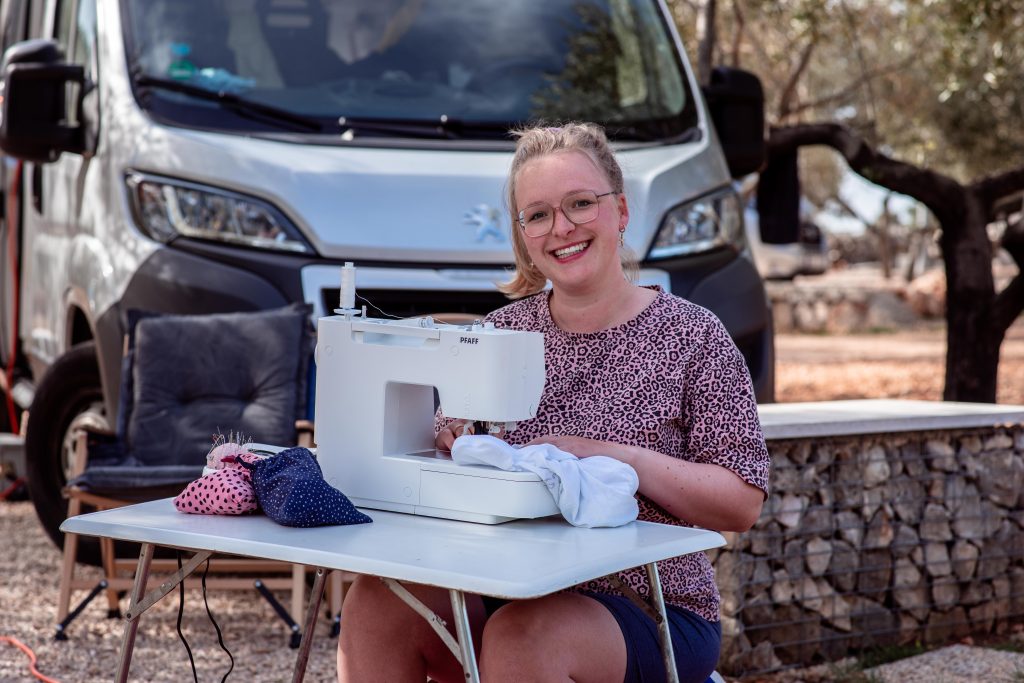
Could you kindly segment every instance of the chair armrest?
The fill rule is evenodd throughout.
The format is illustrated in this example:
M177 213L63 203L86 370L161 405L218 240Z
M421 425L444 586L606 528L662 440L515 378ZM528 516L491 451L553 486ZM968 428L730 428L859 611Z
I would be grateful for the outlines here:
M116 436L114 430L110 428L105 421L90 413L85 413L77 418L72 427L75 432L82 432L99 436L112 437Z
M295 426L297 434L296 442L298 446L309 448L316 446L313 440L314 428L314 423L309 420L301 419L296 421Z
M76 437L80 434L87 436L91 435L94 436L116 438L116 433L111 429L105 425L93 424L81 424L79 425L75 425L74 429Z
M74 450L71 471L72 477L77 477L85 471L88 459L88 444L90 436L112 439L116 437L115 433L105 422L88 413L81 416L73 426L74 444Z

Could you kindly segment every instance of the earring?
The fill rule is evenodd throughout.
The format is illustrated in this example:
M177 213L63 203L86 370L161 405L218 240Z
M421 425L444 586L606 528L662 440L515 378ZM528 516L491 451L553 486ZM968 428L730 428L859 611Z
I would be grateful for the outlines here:
M619 245L620 247L624 247L624 240L625 226L620 226L619 233L620 231L619 240Z

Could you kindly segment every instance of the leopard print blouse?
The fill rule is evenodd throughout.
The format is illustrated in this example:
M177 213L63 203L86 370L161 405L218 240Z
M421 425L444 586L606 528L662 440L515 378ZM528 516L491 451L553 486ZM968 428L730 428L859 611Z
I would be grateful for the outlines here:
M522 445L534 438L550 434L566 434L638 446L699 463L712 463L726 468L767 494L769 458L760 424L751 381L743 359L721 322L710 311L657 288L658 297L637 316L624 324L594 333L569 333L558 328L550 316L548 291L522 299L489 314L485 319L499 328L538 331L544 333L546 382L535 418L521 422L505 439L513 445ZM712 566L704 553L695 553L657 563L666 602L689 610L710 621L719 621L720 600ZM639 493L639 520L688 526ZM646 598L649 591L643 567L620 573L620 578ZM579 585L576 589L616 594L611 584L602 579ZM441 429L449 421L439 414L436 428Z

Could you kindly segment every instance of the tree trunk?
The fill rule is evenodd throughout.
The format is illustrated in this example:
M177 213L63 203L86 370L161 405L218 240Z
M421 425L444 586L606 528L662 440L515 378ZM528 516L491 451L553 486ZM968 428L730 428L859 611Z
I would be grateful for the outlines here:
M987 213L976 194L965 190L962 217L939 217L943 230L940 240L947 278L947 349L944 400L995 402L999 353L1004 331L994 329L993 311L995 290L992 272L992 248L986 232ZM961 225L961 229L946 229L946 225L955 221Z
M703 31L698 45L697 68L698 81L703 86L709 85L717 39L717 0L705 0L704 11L702 17Z

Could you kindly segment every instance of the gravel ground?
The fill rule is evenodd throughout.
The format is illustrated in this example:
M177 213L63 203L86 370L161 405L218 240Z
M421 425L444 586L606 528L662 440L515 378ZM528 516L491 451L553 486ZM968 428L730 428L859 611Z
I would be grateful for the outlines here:
M944 326L932 326L888 334L830 335L777 335L776 398L781 402L875 398L942 400L944 382L946 341ZM997 403L1024 405L1024 317L1009 329L1001 347L997 386Z
M742 683L976 683L982 681L989 683L1021 683L1024 679L1024 652L955 644L943 648L863 670L853 658L803 669L790 670L767 676L752 676L741 679ZM1021 647L1019 636L1015 636L1014 647Z
M110 681L117 670L123 620L106 618L106 601L100 596L71 624L68 641L56 642L52 637L56 620L60 556L39 525L30 502L0 503L0 543L8 547L0 557L0 635L16 638L36 652L38 669L46 676L65 683ZM287 648L288 632L269 605L254 591L210 592L210 606L224 634L224 639L236 662L230 680L251 681L290 681L296 651ZM175 591L142 616L131 668L131 681L177 682L193 680L187 654L175 631L178 600ZM200 590L187 590L182 628L194 653L200 681L219 681L230 666L228 656L218 647L216 633L205 612ZM335 640L328 637L329 623L322 618L313 646L305 680L314 683L335 681ZM0 641L0 683L31 681L28 658L14 647ZM98 569L79 566L78 574L100 576Z
M881 683L957 683L969 681L1004 682L1008 683L1024 681L1024 653L1004 651L958 644L870 669L866 673L873 676Z

